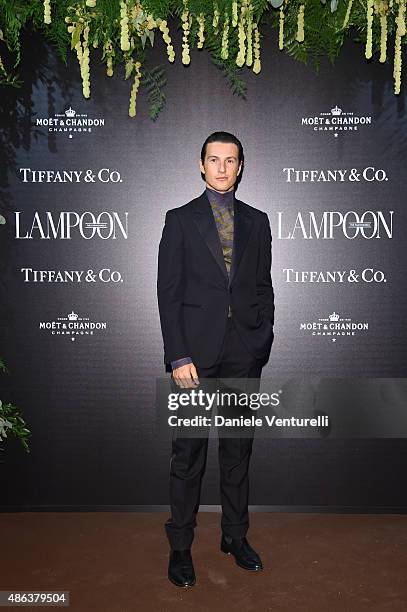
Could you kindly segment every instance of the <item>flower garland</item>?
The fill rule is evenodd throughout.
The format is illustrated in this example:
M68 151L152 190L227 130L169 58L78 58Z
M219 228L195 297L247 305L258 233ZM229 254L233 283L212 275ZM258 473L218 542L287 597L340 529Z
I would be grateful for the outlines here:
M167 25L167 21L166 20L158 19L157 21L159 28L163 35L163 39L164 41L167 45L167 52L168 58L170 62L174 62L175 58L175 53L172 45L172 41L170 36L169 35L169 29Z
M304 12L305 8L304 4L301 4L299 8L298 15L296 40L299 42L303 42L304 40Z
M381 0L378 4L377 10L379 14L380 18L380 28L381 32L380 49L380 53L379 62L383 64L386 60L387 50L387 30L388 32L387 23L387 15L388 7L387 2Z
M109 38L104 44L103 49L103 54L102 59L106 58L106 62L107 66L106 72L107 76L112 77L113 75L113 59L115 55L115 51L114 51L112 42Z
M86 99L90 97L90 75L89 56L90 56L89 49L89 39L88 41L89 33L89 24L84 28L83 37L83 41L82 60L80 64L81 75L82 79L83 87L83 94Z
M406 34L405 18L406 4L406 0L398 0L399 6L399 10L398 15L396 19L397 31L396 29L395 46L394 67L393 71L394 83L394 90L396 94L400 94L401 78L402 59L401 50L401 38Z
M51 13L50 0L44 0L43 4L44 6L44 23L46 24L50 24L51 22Z
M345 16L342 26L343 30L348 25L352 8L353 2L353 0L349 0L346 13Z
M120 18L121 31L120 46L122 51L126 51L130 50L129 28L129 24L128 9L126 1L122 0L120 3L120 14L121 20Z
M109 19L105 13L107 4L93 0L58 0L58 11L52 16L57 0L26 0L33 9L26 14L34 16L33 26L37 27L40 18L52 34L51 39L57 40L60 29L60 19L65 7L67 28L71 42L71 48L76 54L80 70L84 98L90 98L90 49L102 47L102 59L106 64L106 74L111 77L116 63L124 65L125 79L135 74L131 94L129 110L134 117L136 95L141 82L141 66L144 62L147 41L153 47L155 30L160 32L166 47L168 62L175 62L175 53L166 19L173 13L180 15L182 34L181 62L186 66L191 63L191 45L203 50L206 42L232 76L234 68L250 67L256 75L261 71L261 26L263 13L271 12L273 26L278 27L278 48L302 60L310 50L326 43L326 36L319 41L315 32L325 25L316 19L326 19L330 31L345 34L353 26L366 33L364 53L369 61L377 50L381 64L388 60L388 35L395 32L393 75L395 93L399 94L401 89L402 51L406 29L406 0L345 0L328 2L316 0L314 5L308 0L214 0L205 3L192 0L174 0L167 2L160 0L120 0L109 7ZM18 34L24 24L4 25L0 14L0 40L19 56L20 51ZM0 58L0 82L11 83L11 78ZM310 39L304 53L298 54L298 46ZM338 35L335 43L337 50L344 41ZM309 25L305 33L305 9L308 5L307 18ZM2 0L12 8L12 0ZM163 80L157 79L158 88Z
M89 45L90 19L91 17L79 4L71 8L71 15L65 16L65 22L68 24L67 29L71 36L71 47L75 50L79 64L82 81L82 90L85 98L90 98L90 58ZM83 34L83 41L80 40Z
M224 24L222 37L221 58L225 60L228 59L229 53L228 48L229 38L228 40L229 24L229 17L226 11L225 13L224 20Z
M190 59L189 39L190 29L192 21L192 17L189 12L188 7L188 0L183 0L184 8L181 16L183 33L183 41L182 45L183 49L182 54L182 63L185 65L189 65L191 58Z
M369 60L372 56L372 41L373 23L374 5L373 0L367 0L367 35L365 51L365 57Z
M282 5L279 12L279 49L283 51L284 45L284 25L285 17L283 5Z
M257 74L261 71L260 50L260 34L257 23L254 26L254 55L255 57L253 67L253 71L256 75Z
M237 26L238 22L238 2L235 0L232 3L232 27L234 28Z
M214 29L214 33L217 34L218 34L218 28L219 24L220 12L218 6L218 5L215 1L213 5L214 7L214 13L213 18L212 25Z
M199 25L198 35L198 39L197 48L201 49L203 47L205 39L205 17L203 13L200 13L200 15L196 17L196 19Z
M240 67L244 66L245 61L246 51L245 40L246 42L245 23L245 17L247 9L247 0L242 0L241 5L239 22L238 23L238 32L239 50L236 59L236 64Z
M141 68L141 63L137 60L134 65L136 72L131 92L129 108L129 117L136 117L136 99L138 90L140 85L141 75L140 66Z
M253 19L253 8L251 4L251 0L247 0L246 23L247 28L246 31L247 48L246 55L246 66L250 67L253 63L252 52L252 41Z

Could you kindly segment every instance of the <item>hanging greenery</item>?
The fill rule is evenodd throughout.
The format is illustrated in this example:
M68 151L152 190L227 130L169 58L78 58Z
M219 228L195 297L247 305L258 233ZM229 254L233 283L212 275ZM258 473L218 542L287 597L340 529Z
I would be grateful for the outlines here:
M167 58L172 64L176 58L167 19L178 18L183 32L181 62L186 66L191 63L191 48L207 49L215 65L224 72L234 93L244 97L246 85L240 78L244 69L250 69L257 75L261 70L261 38L269 36L276 41L277 46L299 61L306 62L311 59L318 70L322 58L327 57L332 64L337 57L347 35L365 42L365 58L370 59L377 53L381 64L389 60L388 41L394 39L393 60L394 92L399 95L401 86L402 47L406 31L406 0L130 0L112 1L106 0L0 0L0 83L18 86L18 66L21 60L21 35L27 27L42 31L45 37L54 44L64 59L70 50L76 54L81 76L84 98L91 96L90 56L92 50L100 49L102 61L106 64L106 73L110 78L116 70L121 70L125 79L133 79L130 90L129 117L136 117L136 99L140 86L145 86L149 93L150 117L155 119L165 103L163 88L167 80L162 66L148 67L147 58L149 48L153 47L156 37L161 36L166 46Z

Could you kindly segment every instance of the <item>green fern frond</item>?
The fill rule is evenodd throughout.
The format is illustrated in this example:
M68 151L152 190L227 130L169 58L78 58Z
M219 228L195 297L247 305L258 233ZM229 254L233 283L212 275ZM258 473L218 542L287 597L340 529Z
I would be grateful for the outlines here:
M144 67L143 76L140 83L147 89L149 104L149 116L152 120L156 120L166 101L166 96L162 90L167 82L165 70L160 64L149 70Z

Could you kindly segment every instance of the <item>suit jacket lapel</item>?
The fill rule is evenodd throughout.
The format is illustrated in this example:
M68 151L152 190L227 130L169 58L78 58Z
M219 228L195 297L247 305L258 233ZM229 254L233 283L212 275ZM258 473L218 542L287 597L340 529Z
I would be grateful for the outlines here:
M227 282L228 280L228 275L223 255L222 249L216 224L212 211L212 209L205 191L204 191L199 198L195 201L194 212L194 220L198 229L212 254Z
M246 247L251 230L253 221L250 216L245 211L241 202L235 198L234 207L234 235L232 257L232 261L229 279L223 255L222 248L216 224L208 198L205 191L196 200L194 206L194 213L193 217L198 229L217 263L227 283L231 284L235 276L242 256Z

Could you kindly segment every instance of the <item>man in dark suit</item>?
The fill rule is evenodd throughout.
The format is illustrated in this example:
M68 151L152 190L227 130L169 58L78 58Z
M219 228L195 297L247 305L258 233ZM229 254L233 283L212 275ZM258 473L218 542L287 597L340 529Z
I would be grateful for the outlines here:
M166 370L172 372L172 383L183 389L197 387L200 378L260 379L262 368L269 358L273 338L274 296L271 278L271 233L267 214L235 198L235 188L241 177L244 161L242 144L234 135L226 132L215 132L206 139L201 152L200 168L207 187L201 195L183 206L167 211L159 249L157 291ZM171 515L165 526L171 549L168 572L169 579L178 586L192 586L196 581L191 554L191 549L199 504L202 477L205 470L208 436L195 438L173 438L170 465L170 489ZM249 526L248 505L248 471L253 439L249 437L219 437L219 455L222 514L221 551L234 555L237 565L249 570L263 569L260 558L247 541L246 534Z

